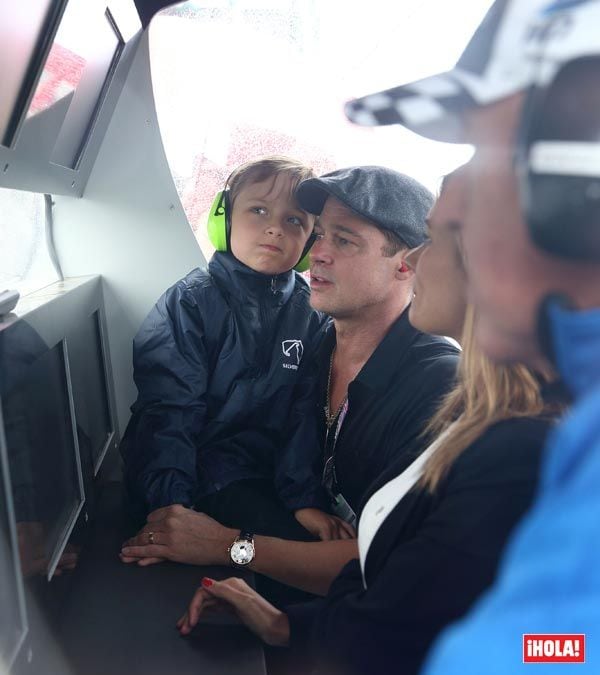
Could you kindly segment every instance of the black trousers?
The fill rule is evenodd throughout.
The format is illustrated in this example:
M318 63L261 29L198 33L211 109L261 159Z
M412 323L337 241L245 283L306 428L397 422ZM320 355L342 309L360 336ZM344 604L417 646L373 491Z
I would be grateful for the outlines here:
M270 536L295 541L314 541L318 540L296 520L294 513L288 510L279 499L271 482L263 479L245 479L233 483L214 494L199 500L195 506L196 510L206 513L225 526L246 531L256 535ZM295 602L301 602L314 597L310 594L287 586L261 575L257 575L257 590L265 597L278 607ZM255 554L260 556L260 549Z

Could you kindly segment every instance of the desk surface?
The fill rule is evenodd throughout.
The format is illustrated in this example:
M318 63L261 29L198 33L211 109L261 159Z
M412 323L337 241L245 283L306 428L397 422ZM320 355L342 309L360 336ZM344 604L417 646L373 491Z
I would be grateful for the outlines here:
M266 675L264 656L260 642L244 627L231 621L203 623L187 638L182 638L174 627L203 575L219 578L230 577L233 571L226 568L201 568L173 563L163 563L145 568L122 564L117 556L127 528L123 525L121 487L117 484L109 484L103 491L97 519L92 528L90 541L85 548L73 577L60 626L61 638L73 675L173 675Z

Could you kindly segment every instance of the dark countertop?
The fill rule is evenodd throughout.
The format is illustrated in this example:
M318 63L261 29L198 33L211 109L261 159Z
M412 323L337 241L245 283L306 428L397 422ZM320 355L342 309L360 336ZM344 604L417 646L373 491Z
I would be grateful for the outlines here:
M123 564L118 557L121 544L128 533L123 516L121 484L113 483L103 488L96 521L92 524L89 543L84 547L77 569L73 574L60 625L60 639L73 675L168 675L173 672L179 675L266 675L262 644L245 628L232 619L209 619L199 625L189 637L182 638L174 625L184 611L202 577L224 578L235 573L252 583L253 575L226 568L202 568L167 562L143 568Z

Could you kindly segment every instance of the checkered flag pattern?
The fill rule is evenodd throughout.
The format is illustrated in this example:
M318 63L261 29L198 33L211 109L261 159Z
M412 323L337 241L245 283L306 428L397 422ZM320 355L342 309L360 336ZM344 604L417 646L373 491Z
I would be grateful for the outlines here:
M543 72L545 79L549 79L561 64L579 56L600 53L600 0L496 0L475 32L453 70L348 102L344 110L352 122L366 126L401 124L421 135L436 140L463 143L461 119L465 110L478 105L486 105L539 83Z

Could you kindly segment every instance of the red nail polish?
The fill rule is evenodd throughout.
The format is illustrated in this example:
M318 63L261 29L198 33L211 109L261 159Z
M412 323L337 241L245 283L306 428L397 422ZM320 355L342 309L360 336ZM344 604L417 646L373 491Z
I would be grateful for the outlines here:
M203 587L205 587L207 588L212 586L214 581L208 578L204 577L201 582Z

